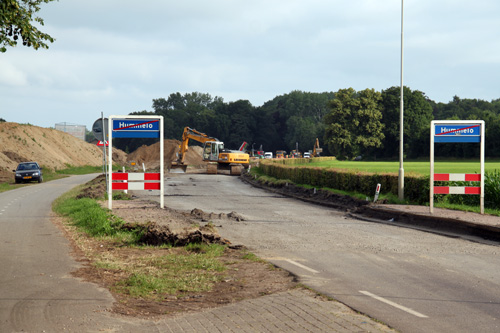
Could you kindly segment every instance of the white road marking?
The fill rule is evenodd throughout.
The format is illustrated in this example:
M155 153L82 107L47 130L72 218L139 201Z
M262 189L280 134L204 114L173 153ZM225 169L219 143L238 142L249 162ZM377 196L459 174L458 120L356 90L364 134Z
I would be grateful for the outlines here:
M284 260L290 263L306 270L313 273L318 273L320 272L313 269L299 263L289 259L286 259Z
M380 301L397 308L411 314L421 318L427 318L429 317L425 315L411 309L403 306L391 301L384 298L371 293L367 291L358 291L361 293L368 296Z

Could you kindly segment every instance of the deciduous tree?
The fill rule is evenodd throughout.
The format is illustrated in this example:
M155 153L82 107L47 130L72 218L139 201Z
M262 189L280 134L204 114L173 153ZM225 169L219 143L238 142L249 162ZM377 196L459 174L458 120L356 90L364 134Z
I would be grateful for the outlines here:
M48 3L55 0L2 0L0 3L0 52L6 52L7 47L13 47L17 45L18 41L22 41L23 46L32 47L36 50L40 48L48 48L47 42L54 42L54 39L49 35L40 31L35 25L36 24L43 26L44 22L42 18L35 16L40 9L40 3Z
M326 126L325 137L325 142L332 153L339 158L352 158L370 151L381 146L384 137L380 102L381 98L381 94L373 89L366 89L357 93L353 88L339 90L335 95L335 98L329 102L330 111L324 118Z

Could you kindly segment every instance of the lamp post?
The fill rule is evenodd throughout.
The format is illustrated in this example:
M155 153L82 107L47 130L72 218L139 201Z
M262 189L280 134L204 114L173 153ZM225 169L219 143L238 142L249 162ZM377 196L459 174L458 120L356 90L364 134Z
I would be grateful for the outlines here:
M403 47L404 37L403 28L404 0L401 0L401 49L400 86L400 147L400 161L398 179L398 197L400 200L404 200L404 181L403 152L403 132L404 124L403 120L404 116L404 110L403 87Z

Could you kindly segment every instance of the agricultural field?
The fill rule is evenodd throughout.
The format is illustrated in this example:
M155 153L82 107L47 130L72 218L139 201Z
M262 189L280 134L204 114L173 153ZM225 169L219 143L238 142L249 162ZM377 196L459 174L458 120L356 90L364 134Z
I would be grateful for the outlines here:
M382 162L362 161L339 161L335 160L325 161L312 161L306 165L310 166L361 171L365 172L380 173L393 173L397 174L399 169L399 161ZM435 173L480 173L480 164L479 160L469 161L463 161L448 160L444 161L435 161ZM404 166L405 175L419 175L428 176L430 173L430 161L404 161ZM500 170L500 160L487 160L485 163L485 172L492 172L496 170Z

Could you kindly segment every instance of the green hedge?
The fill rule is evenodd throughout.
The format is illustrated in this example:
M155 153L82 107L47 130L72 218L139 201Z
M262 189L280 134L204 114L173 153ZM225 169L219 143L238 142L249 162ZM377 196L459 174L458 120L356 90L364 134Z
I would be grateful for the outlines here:
M274 163L265 162L260 164L260 168L265 175L279 179L288 179L297 184L306 184L320 188L330 188L345 191L362 193L367 196L372 196L374 195L377 184L381 184L381 193L391 193L398 196L398 175L392 174L377 174L362 172L354 172L316 167L300 166L293 166L294 162L289 159L284 162ZM404 188L406 200L415 203L422 203L429 202L429 177L405 176L405 181Z

